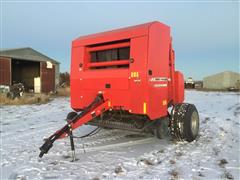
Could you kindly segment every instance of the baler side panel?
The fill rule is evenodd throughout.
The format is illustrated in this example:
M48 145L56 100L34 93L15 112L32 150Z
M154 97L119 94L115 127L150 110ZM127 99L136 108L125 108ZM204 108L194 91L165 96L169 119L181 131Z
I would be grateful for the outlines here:
M71 106L74 109L79 109L79 101L81 101L80 95L81 87L79 86L80 82L80 76L81 72L79 70L80 66L79 68L80 63L83 63L84 51L84 47L72 47L71 66L70 86Z
M81 91L79 92L81 99L82 100L78 102L78 107L83 107L91 102L93 97L100 91L102 91L102 92L106 98L110 100L111 104L111 106L118 106L124 104L125 104L125 106L129 107L129 86L128 69L105 69L103 70L87 70L82 74L81 79L82 79L79 83L79 84ZM106 86L108 83L109 87ZM124 97L126 98L121 98Z
M183 103L184 99L184 78L182 73L178 71L176 71L174 75L175 83L174 81L175 91L174 104L181 103Z
M147 71L151 71L152 75L148 74L148 93L149 98L148 105L149 108L147 112L150 118L150 119L154 119L165 116L167 115L168 93L168 80L170 75L169 72L169 51L170 33L170 29L168 26L164 26L160 24L153 24L149 29L149 42L148 53L148 67Z
M169 45L169 70L170 76L169 74L168 89L168 101L169 105L173 104L174 103L175 91L175 85L174 87L175 79L175 55L174 51L172 47L172 40L170 40Z
M87 45L83 47L73 47L72 58L72 62L71 69L72 67L71 76L71 91L72 89L71 98L72 109L83 109L86 105L90 103L99 91L102 91L105 96L110 100L112 106L121 106L123 105L129 108L129 100L130 102L129 93L129 68L113 68L93 69L86 67L90 62L90 56ZM122 99L122 96L119 96L120 94L127 98Z
M131 98L130 99L130 105L131 103L130 109L133 113L140 114L144 114L143 105L143 103L147 101L146 80L147 57L148 37L148 36L143 36L131 39L131 46L130 55L134 60L134 62L130 64L129 72L130 82L130 86L129 93Z

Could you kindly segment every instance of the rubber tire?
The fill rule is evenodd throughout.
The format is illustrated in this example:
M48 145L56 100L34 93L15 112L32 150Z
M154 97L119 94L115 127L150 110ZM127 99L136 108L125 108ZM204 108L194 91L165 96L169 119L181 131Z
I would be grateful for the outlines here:
M162 119L158 119L156 124L156 128L154 132L155 136L160 139L163 139L168 136L168 130L169 122L169 118L160 118Z
M197 136L199 131L199 117L198 112L196 108L193 104L188 104L182 103L184 104L178 104L174 105L174 106L171 113L170 130L170 132L173 138L180 141L186 140L186 141L190 142L196 139ZM192 131L192 116L194 112L196 116L196 117L195 135Z
M73 112L69 112L67 116L67 121L72 119L78 114L76 112L72 111Z
M190 104L189 104L187 108L187 110L184 117L184 134L185 140L187 140L189 142L193 141L194 140L195 140L198 135L199 129L199 115L197 110L195 106L196 105ZM191 129L192 123L192 115L195 111L197 114L197 133L194 135Z

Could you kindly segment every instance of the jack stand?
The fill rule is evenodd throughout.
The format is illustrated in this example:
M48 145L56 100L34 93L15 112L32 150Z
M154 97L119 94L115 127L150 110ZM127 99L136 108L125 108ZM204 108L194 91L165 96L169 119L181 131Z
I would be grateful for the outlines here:
M84 141L82 144L82 145L84 153L85 154L86 153L84 145Z
M72 161L73 163L76 159L75 152L75 148L74 143L72 130L70 130L69 133L71 147L72 155Z

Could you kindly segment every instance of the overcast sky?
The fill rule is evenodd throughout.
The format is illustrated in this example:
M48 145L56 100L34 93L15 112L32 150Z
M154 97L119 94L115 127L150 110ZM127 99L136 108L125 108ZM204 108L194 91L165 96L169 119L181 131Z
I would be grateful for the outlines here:
M239 2L174 2L170 3L164 2L97 2L90 3L86 2L51 2L3 1L1 5L1 48L8 48L31 47L55 59L61 63L61 71L69 71L70 65L71 40L83 35L104 31L126 26L139 24L152 21L159 21L171 26L171 30L173 38L173 43L176 55L176 67L184 73L186 78L190 76L196 79L201 79L205 76L215 73L228 70L239 72Z

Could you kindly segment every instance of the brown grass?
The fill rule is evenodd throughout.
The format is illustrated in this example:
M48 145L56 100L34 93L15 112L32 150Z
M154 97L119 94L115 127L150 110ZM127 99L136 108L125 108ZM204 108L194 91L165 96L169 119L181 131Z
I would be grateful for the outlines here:
M229 91L228 89L214 89L200 88L196 88L195 90L199 91L212 92L240 92L240 89L237 89L233 91Z
M70 87L63 87L65 88L61 88L57 89L56 96L70 96Z
M63 88L59 88L56 93L57 94L36 94L24 93L24 95L22 97L13 99L9 99L6 95L7 94L0 94L0 105L16 105L33 104L43 104L48 102L54 98L55 97L59 97L59 96L63 97L67 97L70 96L70 87L67 87Z
M171 170L169 173L171 176L171 180L175 180L178 179L178 171L175 169Z
M42 94L24 94L22 97L13 99L13 100L8 98L6 95L7 94L0 94L0 104L3 105L16 105L33 104L41 104L49 102L51 100L50 95Z

